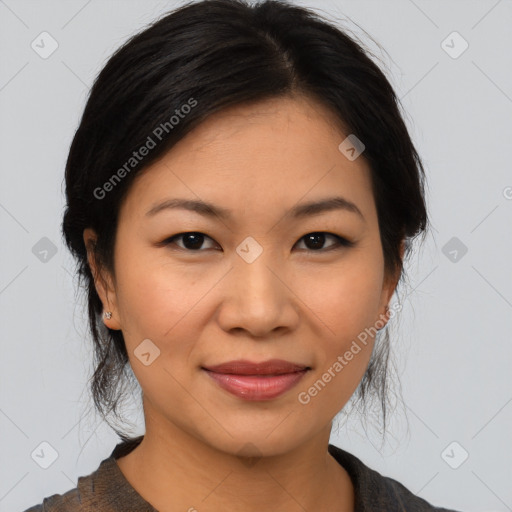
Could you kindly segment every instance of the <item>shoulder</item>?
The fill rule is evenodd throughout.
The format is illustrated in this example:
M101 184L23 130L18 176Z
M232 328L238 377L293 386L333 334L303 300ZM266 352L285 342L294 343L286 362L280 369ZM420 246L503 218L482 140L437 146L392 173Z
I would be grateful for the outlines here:
M454 510L435 506L428 502L424 499L414 494L399 482L389 477L386 477L376 473L379 476L382 487L386 489L387 497L389 504L400 504L403 508L403 510L409 510L417 512L461 512Z
M78 488L75 488L63 494L54 494L48 497L44 498L42 504L35 505L24 511L25 512L67 512L85 510L81 506Z
M100 465L98 469L92 473L78 478L77 486L62 494L54 494L43 499L42 503L32 506L23 512L89 512L95 510L102 510L108 500L103 491L106 472L111 464L113 459L105 459Z
M83 502L80 490L80 483L79 485L63 494L54 494L43 499L42 503L35 505L24 511L25 512L59 512L84 511L88 509ZM89 476L87 477L80 477L79 480L86 480Z
M93 473L78 478L77 486L63 494L54 494L45 498L42 503L33 506L23 512L94 512L98 511L107 512L121 511L156 512L154 508L142 498L126 479L117 464L116 459L125 455L135 448L141 442L143 435L133 439L125 438L114 449L108 458L104 459Z
M364 464L360 459L336 446L329 444L329 452L345 469L349 474L354 484L356 511L370 511L377 510L381 512L402 510L418 512L461 512L456 510L437 507L428 502L424 499L414 494L402 484L396 480L382 475Z

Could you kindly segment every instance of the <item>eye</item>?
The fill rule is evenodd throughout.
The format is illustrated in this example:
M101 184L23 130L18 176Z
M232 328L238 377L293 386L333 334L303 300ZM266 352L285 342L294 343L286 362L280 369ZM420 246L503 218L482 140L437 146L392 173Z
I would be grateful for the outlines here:
M304 240L306 245L306 250L313 252L324 252L332 250L343 247L352 247L354 243L344 238L334 234L325 232L312 232L302 237L299 242ZM329 238L334 239L335 243L330 245L327 249L323 248L326 238Z
M305 241L306 246L305 251L316 252L324 252L343 247L353 247L355 243L337 235L325 232L312 232L302 237L299 242ZM203 245L206 240L216 243L213 239L202 233L198 232L184 232L172 236L164 240L160 245L165 246L176 245L182 250L200 252ZM331 238L335 242L326 248L324 246L326 238ZM182 246L176 243L177 240L182 240ZM214 245L208 248L216 248Z
M213 241L214 240L202 233L198 232L187 232L183 233L177 234L163 241L161 245L166 245L164 246L175 244L175 240L182 239L184 246L177 245L181 249L199 252L199 250L203 244L206 239Z

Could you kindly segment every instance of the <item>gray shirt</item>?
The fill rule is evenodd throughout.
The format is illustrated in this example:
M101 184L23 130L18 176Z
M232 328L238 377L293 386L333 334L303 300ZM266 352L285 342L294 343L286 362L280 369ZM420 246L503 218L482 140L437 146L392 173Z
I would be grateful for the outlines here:
M132 439L124 440L115 447L110 456L102 461L97 470L89 475L79 477L77 486L63 494L55 494L44 499L41 504L28 508L26 512L159 512L141 497L126 479L115 460L131 452L142 440L143 436ZM354 486L355 500L355 512L367 512L371 511L386 512L460 512L454 510L435 507L423 499L415 495L394 479L386 477L371 469L355 456L329 443L328 451L345 469L351 477Z

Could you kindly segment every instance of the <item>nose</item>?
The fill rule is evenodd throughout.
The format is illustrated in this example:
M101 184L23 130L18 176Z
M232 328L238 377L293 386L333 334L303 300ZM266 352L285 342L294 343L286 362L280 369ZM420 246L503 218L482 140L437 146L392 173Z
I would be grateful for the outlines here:
M300 317L299 312L299 301L292 289L293 287L282 266L264 252L254 261L250 263L241 258L235 258L234 264L223 285L222 302L218 316L218 322L225 332L244 331L254 337L260 338L270 335L274 336L277 331L287 332L296 328Z

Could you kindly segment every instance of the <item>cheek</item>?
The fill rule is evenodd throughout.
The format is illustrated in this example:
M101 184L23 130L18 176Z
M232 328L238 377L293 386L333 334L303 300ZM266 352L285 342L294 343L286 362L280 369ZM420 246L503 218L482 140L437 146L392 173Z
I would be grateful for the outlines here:
M197 287L191 287L191 283L182 272L170 270L169 266L154 263L140 259L134 264L136 260L133 253L124 262L118 273L118 305L124 339L133 371L142 388L154 401L172 393L174 402L184 409L187 400L179 383L186 380L188 369L186 364L194 347L194 341L200 320L197 316L194 306L203 294ZM151 361L149 365L144 364L143 354L149 352ZM143 340L151 340L151 344L142 345Z
M118 284L117 291L117 302L125 340L132 353L141 341L148 338L159 348L162 356L187 357L193 346L194 333L200 329L205 320L201 300L219 279L217 273L209 272L205 269L198 271L199 267L195 265L174 263L162 256L161 251L151 251L141 249L134 244L119 245L119 253L127 256L119 259L116 271Z
M377 257L371 254L359 252L341 261L339 265L317 272L304 273L294 281L298 290L306 290L300 294L304 302L316 316L317 320L322 323L328 336L340 340L346 340L357 336L363 330L372 326L377 320L382 292L383 262Z
M326 414L332 418L344 407L357 388L366 371L374 346L375 332L372 328L378 308L380 294L376 290L375 280L367 275L364 279L352 277L343 278L322 287L322 293L318 295L319 314L325 335L322 340L318 340L319 345L316 354L316 367L314 373L301 389L302 395L297 396L299 403L311 406L319 417Z
M117 304L126 342L132 344L138 339L153 338L166 323L168 330L173 319L176 303L180 302L178 291L180 283L173 279L169 279L164 266L156 264L150 253L139 244L131 243L129 237L120 233L116 247L116 278L117 283L116 292Z
M328 275L312 274L304 277L303 288L309 290L304 301L315 314L313 321L318 325L322 332L321 350L317 351L317 370L312 381L307 384L313 384L312 394L322 394L322 398L317 403L327 401L333 404L332 410L339 410L346 403L357 387L363 376L371 356L374 343L375 332L372 328L379 317L379 309L382 290L383 262L379 257L378 246L375 251L364 251L344 260L336 270L330 269Z

